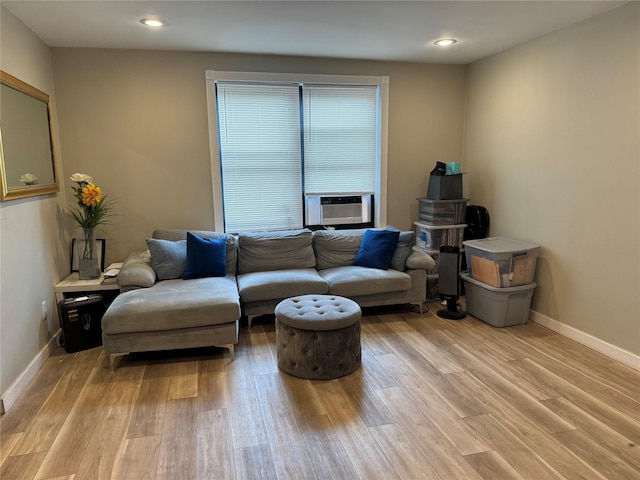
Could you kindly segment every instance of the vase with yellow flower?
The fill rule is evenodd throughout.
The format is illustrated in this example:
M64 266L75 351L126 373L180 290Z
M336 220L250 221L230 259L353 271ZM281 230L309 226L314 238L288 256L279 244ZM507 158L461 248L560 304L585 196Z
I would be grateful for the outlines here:
M91 176L75 172L70 179L78 185L72 187L78 206L70 211L69 215L78 223L79 227L76 236L75 246L76 250L74 254L78 260L79 279L94 279L99 277L101 272L96 245L95 228L102 224L106 224L106 218L110 215L113 204L102 193L101 188L95 185Z

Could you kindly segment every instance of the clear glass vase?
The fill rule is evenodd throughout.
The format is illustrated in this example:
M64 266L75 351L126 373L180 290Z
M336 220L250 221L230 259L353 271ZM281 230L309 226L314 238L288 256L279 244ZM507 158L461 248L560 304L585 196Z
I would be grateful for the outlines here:
M76 250L75 255L78 260L79 279L84 280L100 278L100 269L94 228L79 228L77 231L75 245Z

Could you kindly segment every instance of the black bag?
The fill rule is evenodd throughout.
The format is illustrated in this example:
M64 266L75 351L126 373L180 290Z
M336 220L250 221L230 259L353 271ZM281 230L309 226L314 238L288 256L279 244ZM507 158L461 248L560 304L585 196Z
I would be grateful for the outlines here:
M466 212L465 222L467 226L464 231L464 240L472 240L486 238L489 236L490 217L488 211L485 207L476 205L467 205Z
M490 217L488 211L485 207L476 205L467 205L465 222L467 225L464 230L463 239L466 240L475 240L489 237ZM467 271L466 255L463 255L461 259L461 271ZM461 288L461 295L465 294L465 286L463 281Z

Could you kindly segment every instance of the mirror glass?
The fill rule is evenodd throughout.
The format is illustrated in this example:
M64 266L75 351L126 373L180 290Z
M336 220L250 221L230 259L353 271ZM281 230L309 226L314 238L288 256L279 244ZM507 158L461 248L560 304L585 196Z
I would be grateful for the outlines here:
M2 180L2 200L8 200L51 193L59 191L49 96L5 72L0 71L0 164Z

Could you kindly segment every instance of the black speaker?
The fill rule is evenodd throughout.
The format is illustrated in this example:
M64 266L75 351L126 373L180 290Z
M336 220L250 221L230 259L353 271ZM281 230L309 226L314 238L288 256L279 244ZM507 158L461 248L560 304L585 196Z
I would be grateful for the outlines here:
M466 312L458 307L458 302L460 295L460 281L459 277L460 255L460 248L456 246L441 246L439 252L439 264L438 268L439 278L439 289L440 297L447 302L447 308L439 310L437 314L439 317L452 320L459 320L466 317Z

